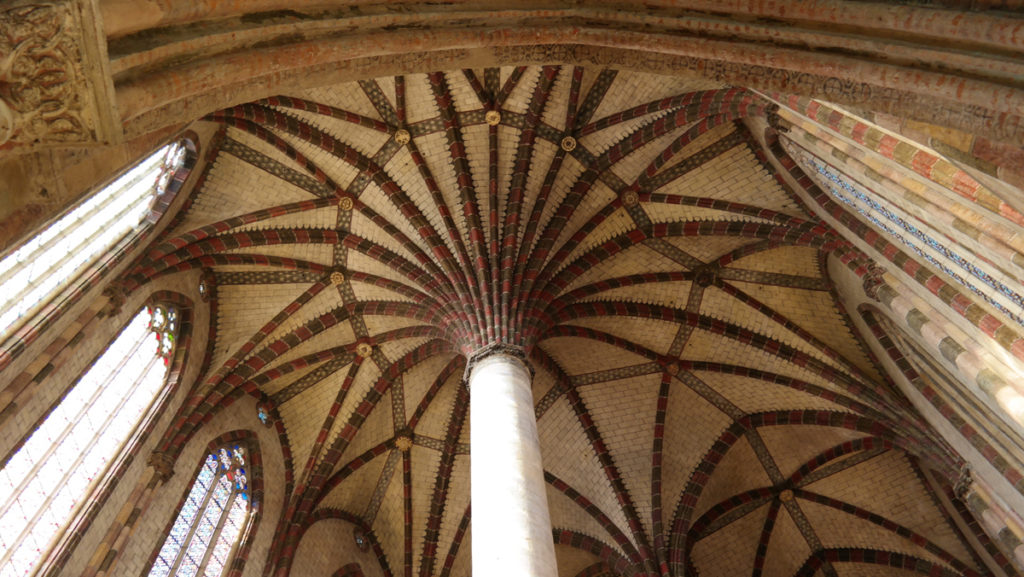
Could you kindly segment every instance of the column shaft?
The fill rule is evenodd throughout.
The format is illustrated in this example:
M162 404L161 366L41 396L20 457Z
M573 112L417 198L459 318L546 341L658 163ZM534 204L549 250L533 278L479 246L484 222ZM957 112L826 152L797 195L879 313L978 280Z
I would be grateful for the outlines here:
M477 361L469 377L471 429L472 535L473 575L491 577L558 577L531 387L530 373L522 361L512 355L494 354Z

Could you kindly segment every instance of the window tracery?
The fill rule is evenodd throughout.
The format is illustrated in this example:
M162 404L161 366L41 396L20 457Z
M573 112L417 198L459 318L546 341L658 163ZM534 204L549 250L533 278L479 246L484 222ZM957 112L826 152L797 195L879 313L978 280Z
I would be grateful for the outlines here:
M201 574L205 577L218 577L222 575L242 535L252 508L247 470L247 450L242 444L231 444L210 452L206 457L148 575L152 577L194 577Z
M79 510L81 505L143 419L164 386L178 328L178 312L172 307L153 305L141 310L46 417L42 423L0 467L0 577L28 576L41 561Z

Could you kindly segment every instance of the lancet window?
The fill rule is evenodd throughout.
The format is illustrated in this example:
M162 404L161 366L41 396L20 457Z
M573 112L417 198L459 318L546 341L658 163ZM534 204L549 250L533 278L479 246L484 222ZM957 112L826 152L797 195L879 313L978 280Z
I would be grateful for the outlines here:
M233 553L242 537L252 510L247 460L248 452L243 444L227 444L207 454L149 573L149 577L193 577L200 575L207 577L219 577L224 573Z
M178 327L178 312L173 308L155 304L142 309L18 448L3 462L0 471L0 577L28 576L53 547L63 530L80 510L85 499L96 487L164 388Z
M165 192L175 173L185 165L188 147L183 140L165 146L69 211L0 261L0 340L23 324L29 318L71 285L81 280L83 272L102 258L110 258L111 250L132 234L142 231L156 199Z

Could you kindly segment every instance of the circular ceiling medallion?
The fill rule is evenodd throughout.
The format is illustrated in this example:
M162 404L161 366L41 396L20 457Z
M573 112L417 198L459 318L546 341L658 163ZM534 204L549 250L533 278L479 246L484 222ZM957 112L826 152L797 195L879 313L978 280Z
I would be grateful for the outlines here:
M409 143L411 139L411 136L408 130L400 129L395 132L394 137L395 141L400 145L405 145Z
M497 126L501 121L501 113L495 110L491 110L486 112L485 117L487 124L493 126Z
M577 142L575 138L571 136L565 136L561 141L560 145L563 151L570 152L574 150L577 146Z

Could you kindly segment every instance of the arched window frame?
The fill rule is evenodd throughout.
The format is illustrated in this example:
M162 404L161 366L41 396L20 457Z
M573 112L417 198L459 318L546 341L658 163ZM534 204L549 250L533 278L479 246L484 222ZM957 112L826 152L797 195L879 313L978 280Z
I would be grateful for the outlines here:
M142 577L148 577L172 528L177 520L197 478L208 456L223 447L237 445L244 446L247 452L247 470L249 497L249 509L246 520L225 566L226 570L221 577L239 577L244 569L262 513L262 504L264 495L263 464L257 434L250 430L235 430L219 436L208 443L198 462L193 468L172 516L161 533L162 537L156 545L141 573Z
M5 369L15 357L62 317L69 307L80 300L88 291L97 286L112 269L123 262L127 255L148 238L177 196L184 184L191 175L198 159L197 136L193 133L188 133L173 141L182 144L185 150L185 158L180 168L170 177L164 190L153 201L149 213L136 230L125 235L99 257L83 267L70 279L37 304L17 323L0 335L0 370ZM93 189L76 202L35 230L19 243L0 253L0 258L5 258L83 204L116 180L137 166L136 162ZM147 158L166 144L141 157Z
M114 334L96 353L90 362L71 381L62 393L32 425L17 444L0 460L1 469L60 404L79 381L118 337L139 312L147 307L158 306L173 307L177 314L176 343L169 359L164 384L117 453L113 456L103 472L92 481L71 517L48 550L43 555L33 574L39 577L52 577L60 573L84 535L92 525L117 486L117 480L123 477L137 455L141 445L154 431L158 417L166 412L167 406L179 390L184 370L188 365L194 323L193 302L182 294L166 291L160 291L152 294L133 314L129 315Z

